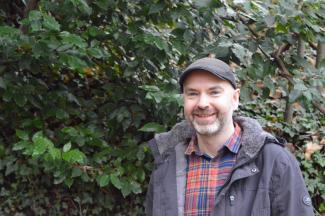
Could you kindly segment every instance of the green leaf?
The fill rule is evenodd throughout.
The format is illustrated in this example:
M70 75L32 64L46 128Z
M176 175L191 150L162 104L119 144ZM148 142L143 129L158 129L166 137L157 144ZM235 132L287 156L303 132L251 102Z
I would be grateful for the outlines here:
M143 182L145 179L145 174L144 170L139 170L141 169L137 170L137 179L141 182Z
M26 25L28 25L29 24L31 28L31 32L37 32L41 30L42 28L41 20L42 18L42 14L41 12L36 10L32 10L29 14L28 19L23 20L23 24Z
M61 109L57 109L55 113L56 118L57 118L61 120L70 118L69 117L69 115L65 110Z
M87 65L84 61L77 57L73 56L68 56L67 58L67 62L70 68L74 70L75 69L82 69L86 67Z
M6 153L6 148L2 145L0 143L0 158L2 158Z
M232 51L238 59L239 59L241 63L245 65L249 65L250 63L251 54L249 50L242 46L242 45L235 43L231 49Z
M268 27L272 27L274 25L275 21L275 17L271 15L267 15L264 20Z
M32 139L33 142L36 142L37 139L41 137L43 137L43 132L41 131L36 132L33 136Z
M164 3L160 2L154 4L151 4L149 11L149 15L150 14L158 13L164 9Z
M14 99L16 103L19 107L21 107L25 106L25 105L27 101L27 97L26 99L25 95L19 94L17 95L15 95Z
M117 176L116 174L111 174L110 177L110 179L112 183L117 189L121 189L122 187L121 181L120 180Z
M132 191L132 186L127 182L123 182L123 185L121 189L122 194L124 198L128 196Z
M72 178L81 176L82 174L82 170L79 168L74 167L72 170L71 178L72 176Z
M96 58L101 58L103 57L103 53L101 49L95 48L89 48L88 51L88 53L92 56Z
M12 162L8 163L7 162L6 167L5 176L7 176L11 174L12 173L16 172L18 169L18 163L10 163Z
M62 36L62 42L65 44L78 46L77 47L83 48L86 47L86 43L85 43L84 39L77 35L69 33L69 32L64 31L60 33L61 38Z
M29 16L29 20L40 20L42 16L42 13L41 12L36 10L32 10L28 15L29 15L28 18Z
M72 137L76 137L79 136L78 130L77 130L73 127L66 127L61 130L62 132L67 134Z
M144 125L144 126L139 129L139 131L147 132L151 132L160 133L165 131L165 130L164 126L160 125L160 124L153 122L151 122Z
M157 47L157 48L161 50L165 50L167 53L168 49L168 45L162 38L156 37L155 36L154 43Z
M74 179L70 178L68 178L64 180L65 185L69 187L67 188L71 188L71 187L74 181Z
M5 89L7 88L6 84L3 78L1 76L0 79L0 88Z
M61 153L60 149L56 148L52 146L51 145L48 149L49 154L50 154L53 160L57 160L61 159Z
M33 141L34 143L32 156L38 156L44 154L49 147L53 147L54 145L50 140L43 136L38 134L36 137L34 134L33 139Z
M79 8L81 12L86 14L89 15L93 12L92 11L91 7L89 7L89 6L85 0L72 0L70 1L74 4L73 5Z
M212 0L195 0L193 1L196 6L200 8L204 7L208 7L212 2Z
M145 90L145 91L152 92L159 92L160 90L158 86L152 85L143 85L138 87Z
M60 25L55 19L55 18L46 14L44 14L43 19L44 19L43 22L44 27L50 30L52 30L59 31L60 29Z
M280 23L276 23L276 27L275 28L276 32L281 33L287 33L288 31L288 26Z
M97 181L97 182L100 187L104 187L108 185L110 180L110 176L106 174L104 174L100 176L99 177Z
M139 150L138 150L136 155L138 160L142 161L144 159L145 155L143 149L144 148L139 148Z
M186 29L183 35L183 38L187 43L191 43L193 41L194 37L194 35L192 31L187 29L187 31Z
M13 145L12 150L14 151L18 151L24 149L31 144L29 143L31 142L23 141L25 140L18 142Z
M77 149L72 149L74 150L70 150L67 152L63 152L62 156L63 160L68 161L66 162L77 163L75 162L80 163L84 163L85 158L86 158L85 154Z
M21 32L17 29L12 27L6 26L0 26L0 37L4 37L16 35L20 33Z
M66 152L70 150L71 148L71 142L66 143L63 147L63 152Z
M61 176L56 177L54 180L53 184L61 184L66 178L66 176L65 175L61 175Z
M16 129L16 136L22 140L26 140L25 141L29 140L29 136L27 132L25 131L21 131L23 130Z
M141 185L137 182L133 181L129 184L131 185L131 189L134 194L138 194L142 192Z
M308 90L306 86L304 85L303 81L295 79L296 83L294 86L294 89L290 92L289 97L289 102L293 102L297 100L302 94Z
M46 144L47 143L43 141L45 140L40 141L42 140L38 140L37 144L36 142L33 148L33 151L32 156L38 156L44 154L48 147Z
M95 4L99 7L104 10L107 10L108 6L109 8L110 1L104 0L98 0L93 3Z

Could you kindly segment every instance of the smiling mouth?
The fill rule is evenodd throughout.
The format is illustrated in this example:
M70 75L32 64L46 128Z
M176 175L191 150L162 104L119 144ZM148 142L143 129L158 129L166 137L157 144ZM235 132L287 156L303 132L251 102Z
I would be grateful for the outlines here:
M195 114L194 112L194 117L203 118L208 118L216 115L214 114L216 113L206 114Z
M205 114L207 115L195 114L195 116L202 117L209 117L215 115L213 114L207 114L209 115Z

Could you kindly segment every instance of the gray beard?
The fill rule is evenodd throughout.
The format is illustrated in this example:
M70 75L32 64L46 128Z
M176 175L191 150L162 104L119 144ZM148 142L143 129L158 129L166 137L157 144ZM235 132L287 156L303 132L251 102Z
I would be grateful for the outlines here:
M195 120L191 123L198 134L208 136L212 136L218 134L222 129L224 125L224 122L217 120L211 124L204 125L200 124L198 124Z

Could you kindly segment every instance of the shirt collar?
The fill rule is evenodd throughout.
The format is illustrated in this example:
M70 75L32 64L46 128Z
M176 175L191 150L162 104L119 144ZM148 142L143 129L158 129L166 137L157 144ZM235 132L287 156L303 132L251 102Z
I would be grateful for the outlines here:
M241 130L240 126L236 123L235 124L235 130L234 132L228 140L223 144L224 148L226 148L230 151L236 154L238 153L240 146ZM196 134L194 135L193 135L189 143L187 149L186 147L185 153L186 155L190 155L193 153L194 153L199 156L205 155L200 150L197 143L197 138Z

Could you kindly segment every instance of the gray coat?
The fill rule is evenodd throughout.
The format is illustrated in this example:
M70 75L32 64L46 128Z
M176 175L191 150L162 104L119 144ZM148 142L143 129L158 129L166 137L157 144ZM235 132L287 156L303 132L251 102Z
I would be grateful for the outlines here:
M299 167L293 155L284 148L284 141L276 138L264 131L256 121L249 118L239 117L234 120L238 122L242 129L241 147L237 157L236 164L228 180L217 195L212 215L219 216L301 216L308 216L313 215L313 208ZM154 139L149 142L151 148L155 159L155 166L152 173L147 194L146 205L146 215L151 216L170 216L183 215L184 211L187 160L184 153L188 143L194 131L187 121L183 121L175 126L171 131L156 135Z

